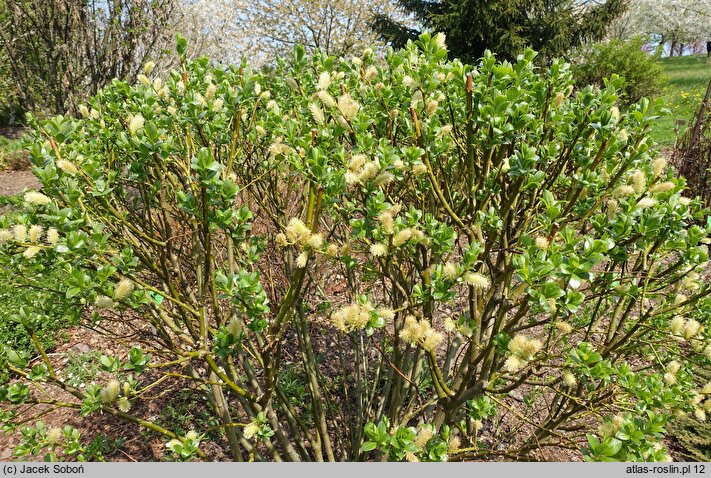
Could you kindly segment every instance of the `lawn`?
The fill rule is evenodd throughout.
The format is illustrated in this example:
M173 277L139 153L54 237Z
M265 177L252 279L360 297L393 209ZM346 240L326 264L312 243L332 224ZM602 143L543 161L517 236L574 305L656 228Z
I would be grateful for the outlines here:
M664 73L664 86L661 94L665 107L669 108L671 114L663 117L656 123L651 136L663 147L673 147L676 135L676 119L690 121L702 100L709 80L711 76L711 64L705 55L694 55L681 57L665 58L661 60Z

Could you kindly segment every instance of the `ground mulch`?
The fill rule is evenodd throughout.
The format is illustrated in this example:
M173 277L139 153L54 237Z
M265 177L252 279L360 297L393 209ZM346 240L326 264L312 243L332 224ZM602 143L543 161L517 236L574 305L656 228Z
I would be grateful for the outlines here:
M127 437L124 445L112 456L104 457L109 461L157 461L162 458L165 440L158 437L149 437L139 432L141 427L106 414L96 413L88 417L81 417L75 409L59 408L49 411L52 407L40 405L11 406L23 419L28 419L27 425L34 426L37 420L41 420L47 428L69 425L78 429L81 434L81 441L84 445L101 433L113 437ZM86 353L94 351L109 355L119 354L115 344L90 329L82 327L75 327L68 330L68 340L49 354L50 359L59 376L63 376L67 353ZM24 461L31 457L13 458L13 449L21 443L21 432L17 430L9 433L0 433L0 460L9 460L18 459ZM52 386L51 393L54 399L77 403L77 399L70 394ZM35 459L42 459L41 455Z
M0 196L4 196L15 195L21 193L27 189L39 189L40 183L30 170L23 171L0 171Z

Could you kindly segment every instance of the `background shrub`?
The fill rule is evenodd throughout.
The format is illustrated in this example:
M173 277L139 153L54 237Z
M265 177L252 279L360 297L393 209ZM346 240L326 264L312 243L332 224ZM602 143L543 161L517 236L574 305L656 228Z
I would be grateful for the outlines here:
M580 87L593 84L602 86L605 80L615 73L624 79L624 83L620 91L620 99L626 106L638 101L644 97L653 97L660 92L662 81L662 69L659 63L660 51L650 54L644 50L645 42L641 36L627 41L615 39L582 47L573 53L573 71L576 85Z

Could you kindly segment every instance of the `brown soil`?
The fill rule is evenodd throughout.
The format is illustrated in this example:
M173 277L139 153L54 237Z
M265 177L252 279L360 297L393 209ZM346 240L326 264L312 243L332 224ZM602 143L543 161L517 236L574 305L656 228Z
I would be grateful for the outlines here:
M86 443L100 433L104 433L113 437L129 437L116 457L106 457L125 461L154 461L161 458L152 453L154 447L146 446L140 434L139 427L108 415L94 414L89 418L80 417L76 410L65 408L58 408L51 411L49 406L43 405L25 405L27 406L8 407L29 422L25 425L34 426L37 420L41 420L47 428L57 427L61 428L68 424L80 430L82 443ZM94 350L111 355L113 351L101 336L88 329L77 327L69 330L69 340L60 346L49 355L58 375L62 376L65 363L64 357L67 352L75 353ZM12 460L14 448L21 443L22 434L18 431L0 434L0 460ZM79 402L75 397L52 386L51 393L55 399L74 403ZM19 460L28 460L28 456ZM42 459L41 455L35 459Z
M22 127L17 127L7 126L5 127L0 127L0 136L6 137L10 139L18 139L20 138L29 131L28 128Z
M47 429L55 427L62 428L67 425L74 427L81 433L81 443L85 446L98 436L103 435L116 439L121 438L125 441L114 452L104 455L105 461L127 461L148 462L165 460L165 444L169 438L150 432L137 425L105 413L95 413L83 418L75 408L56 408L41 404L35 405L10 406L5 409L16 411L18 418L27 421L22 426L34 426L40 419ZM119 356L123 362L127 360L128 344L102 335L86 327L74 327L67 331L69 338L48 355L58 376L67 378L67 356L95 352L109 356ZM136 402L131 414L152 421L162 421L171 418L171 414L161 415L167 404L179 405L181 390L186 387L178 378L163 381L157 386L150 389L149 396L156 399ZM13 457L13 450L22 442L22 435L19 429L15 431L0 433L0 461L21 460L41 460L44 452L36 457ZM207 461L228 461L223 451L228 448L221 437L203 442L201 447L207 456ZM55 400L78 404L82 403L79 399L57 387L46 385L46 389ZM190 420L206 407L201 403L190 403ZM158 379L147 371L139 382L141 387ZM109 380L109 375L100 371L95 378L96 383L102 384ZM189 427L189 423L160 423L174 430L176 426ZM114 333L126 332L128 328L120 327L113 328ZM32 396L42 400L42 394L34 389ZM88 384L80 384L78 388L83 389ZM76 461L71 456L67 461Z
M36 189L40 187L40 183L31 171L0 171L0 195L6 196L18 194L22 192L26 189Z

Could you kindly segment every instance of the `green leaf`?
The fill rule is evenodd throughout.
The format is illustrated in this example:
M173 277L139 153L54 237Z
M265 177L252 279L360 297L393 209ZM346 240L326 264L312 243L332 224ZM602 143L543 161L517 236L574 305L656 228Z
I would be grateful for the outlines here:
M101 368L105 371L110 372L114 372L118 370L120 366L120 360L116 357L111 357L104 355L102 355L99 360Z
M151 291L149 291L149 293L153 299L155 303L159 305L163 302L164 298L161 294Z
M186 52L187 44L187 40L179 34L177 34L176 37L176 49L178 54L182 57L184 57Z
M605 439L603 453L605 456L612 457L618 453L622 447L622 442L616 438L610 438L606 440Z
M296 45L294 48L294 56L297 63L301 63L303 61L305 54L305 48L301 45Z
M553 298L558 298L564 296L565 292L559 287L557 283L552 281L547 281L549 282L544 283L541 289L541 293L546 299Z
M374 450L377 446L378 445L374 442L370 441L365 441L367 442L364 442L361 448L362 453L363 452L368 452Z

